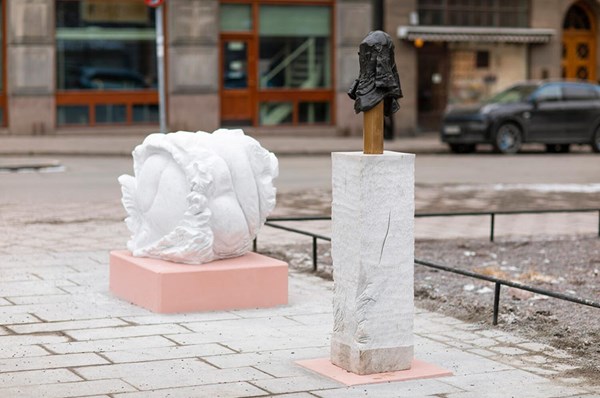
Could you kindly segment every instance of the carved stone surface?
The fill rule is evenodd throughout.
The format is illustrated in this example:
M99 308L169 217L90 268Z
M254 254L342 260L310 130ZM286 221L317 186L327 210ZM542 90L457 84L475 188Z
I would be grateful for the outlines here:
M278 163L276 157L265 149L254 139L245 135L241 130L220 129L210 134L203 132L192 133L188 132L149 135L133 152L135 177L127 175L119 177L123 195L122 202L128 214L126 222L132 234L127 246L134 256L151 257L177 262L195 264L239 256L249 251L253 240L275 205L276 192L272 181L278 174Z
M389 35L381 31L374 31L369 33L359 46L359 53L360 73L358 78L351 87L348 94L355 102L354 107L356 113L368 111L376 106L379 102L384 101L384 114L389 117L399 109L397 99L403 97L394 57L394 45Z
M359 152L346 153L333 153L332 254L334 273L334 329L332 337L331 358L332 363L356 374L369 374L408 369L413 358L413 316L414 222L414 154L386 152L382 155L365 155Z

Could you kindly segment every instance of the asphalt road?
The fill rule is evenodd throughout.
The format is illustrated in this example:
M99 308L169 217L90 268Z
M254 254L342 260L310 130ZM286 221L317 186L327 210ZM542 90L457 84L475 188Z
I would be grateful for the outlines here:
M462 155L418 155L416 165L416 183L430 185L467 184L600 184L600 155L582 153L553 155L540 153L509 156L490 154ZM46 160L56 160L64 167L46 172L37 171L17 172L0 172L0 203L26 202L34 204L38 202L59 201L80 202L113 200L120 197L120 187L117 181L119 175L132 172L132 162L130 158L122 157L61 157L52 159L35 159L40 161ZM330 187L331 175L330 157L320 156L304 157L286 156L280 158L280 177L275 181L278 189L283 191Z

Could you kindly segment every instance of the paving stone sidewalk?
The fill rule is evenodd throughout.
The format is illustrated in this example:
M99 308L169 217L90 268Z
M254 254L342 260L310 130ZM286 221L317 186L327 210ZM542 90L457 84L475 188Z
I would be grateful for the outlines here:
M442 397L450 398L483 397L587 397L598 397L597 388L585 380L570 376L569 353L480 325L472 325L440 314L418 309L415 321L416 357L454 371L453 377L406 382L347 387L296 365L294 361L328 356L332 319L332 283L311 275L292 271L290 275L290 304L279 308L170 315L158 315L115 298L108 291L108 250L123 248L128 234L121 221L76 218L77 209L72 209L74 217L53 219L16 223L0 218L0 347L0 397L220 397L249 397L278 396L290 398L329 397ZM260 238L264 244L278 244L276 236Z

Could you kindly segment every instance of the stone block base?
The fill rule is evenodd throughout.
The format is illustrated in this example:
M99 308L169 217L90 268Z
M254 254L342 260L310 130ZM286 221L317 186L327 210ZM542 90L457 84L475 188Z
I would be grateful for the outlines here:
M414 352L413 346L396 347L360 350L336 341L332 341L331 348L331 359L333 364L337 366L359 375L364 375L387 372L410 369L413 358Z
M288 263L254 253L248 253L244 256L198 265L179 264L157 259L134 257L127 251L112 251L110 255L110 290L118 297L154 312L163 313L189 312L271 307L288 304Z
M439 377L452 376L452 372L432 364L415 359L412 362L410 369L398 371L372 374L368 375L360 375L349 372L335 365L327 358L316 359L297 361L296 363L301 366L322 375L330 378L348 386L369 384L394 382L424 379Z

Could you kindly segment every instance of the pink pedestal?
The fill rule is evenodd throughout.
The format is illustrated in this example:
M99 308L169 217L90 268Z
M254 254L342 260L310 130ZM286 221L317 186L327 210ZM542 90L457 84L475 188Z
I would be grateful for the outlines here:
M406 370L366 375L358 375L345 370L332 364L329 358L297 361L299 365L349 386L356 385L381 383L431 378L447 376L451 376L453 373L438 366L414 359L410 369Z
M248 253L243 256L200 265L179 264L156 259L133 257L129 251L112 251L110 255L110 290L118 297L154 312L165 313L188 312L271 307L288 303L288 268L287 263L255 253Z

